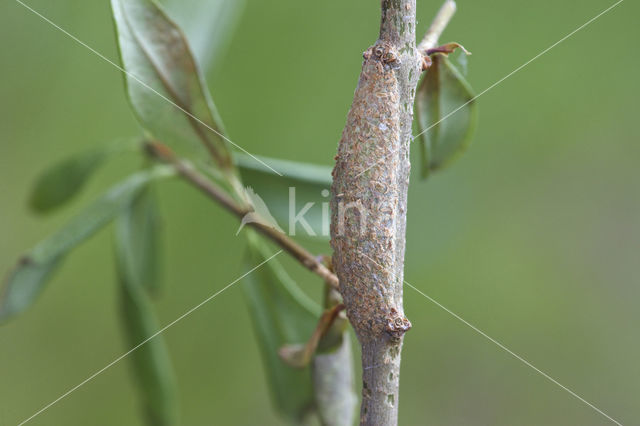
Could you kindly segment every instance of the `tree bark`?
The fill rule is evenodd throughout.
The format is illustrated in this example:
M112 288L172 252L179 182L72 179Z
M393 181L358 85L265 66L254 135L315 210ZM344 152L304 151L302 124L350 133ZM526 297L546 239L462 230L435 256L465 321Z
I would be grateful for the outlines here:
M411 327L404 315L402 299L407 199L410 166L409 159L415 89L421 72L421 56L416 49L415 22L415 0L383 0L379 40L365 52L362 70L339 146L333 175L332 196L332 246L334 250L333 262L349 319L362 346L363 380L361 425L397 425L400 360L404 332Z

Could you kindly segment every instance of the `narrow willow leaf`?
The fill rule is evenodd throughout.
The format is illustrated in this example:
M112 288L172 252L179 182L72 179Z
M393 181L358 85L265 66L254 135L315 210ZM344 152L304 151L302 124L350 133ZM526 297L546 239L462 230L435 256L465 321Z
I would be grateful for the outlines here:
M21 312L32 304L39 294L55 269L67 254L114 218L118 212L152 180L174 175L174 169L167 166L159 166L150 170L136 173L111 189L87 208L82 211L61 229L48 238L42 241L19 261L15 268L9 273L0 302L0 322L5 320L11 316Z
M281 228L287 230L290 235L325 239L329 240L329 199L331 183L331 167L262 157L260 159L284 175L279 176L266 166L248 156L235 154L234 157L245 185L249 186L264 201L270 212Z
M313 332L320 313L319 308L297 287L276 259L272 259L262 267L249 274L243 281L242 287L246 298L254 329L260 349L274 404L281 415L290 421L299 422L309 413L313 406L314 398L310 368L298 369L286 365L278 356L278 349L285 344L305 342ZM248 231L249 249L247 259L247 269L265 261L271 254L264 244L253 231Z
M142 126L154 137L169 145L182 156L194 156L203 155L202 146L215 157L217 165L226 170L230 170L232 166L231 157L224 139L221 121L182 31L153 0L110 0L117 31L120 56L124 68L127 72L125 78L129 100Z
M79 193L93 173L103 164L107 156L104 151L91 151L64 160L58 163L46 170L39 176L34 186L29 200L29 204L32 209L39 213L45 213L63 205Z
M454 66L447 57L441 54L434 54L432 58L433 62L420 85L416 95L416 106L417 120L420 136L422 158L421 173L423 178L427 177L431 172L445 167L455 160L471 143L477 120L477 108L472 89L461 74Z
M139 142L135 140L117 142L73 156L54 164L42 173L35 182L29 201L30 208L39 213L45 213L60 207L75 197L82 189L94 173L107 159L116 154L140 148Z
M124 252L131 263L136 266L132 271L138 283L153 294L157 293L161 286L161 276L160 272L161 260L161 222L154 188L150 184L149 187L142 190L128 209L119 216L118 225L121 234L130 237L126 239L127 244L120 247L120 252Z
M161 2L165 7L168 13L184 31L195 56L199 63L207 70L219 63L229 42L246 3L246 0L162 0Z
M140 253L149 245L140 242L153 238L144 222L153 204L153 195L149 189L143 189L139 195L130 201L116 222L115 241L117 269L120 285L122 321L128 348L139 347L129 355L149 425L168 426L178 425L178 400L175 379L168 351L162 335L153 336L159 328L154 314L152 305L144 288L150 282L156 279L156 271L152 268L156 262L149 259L150 253Z

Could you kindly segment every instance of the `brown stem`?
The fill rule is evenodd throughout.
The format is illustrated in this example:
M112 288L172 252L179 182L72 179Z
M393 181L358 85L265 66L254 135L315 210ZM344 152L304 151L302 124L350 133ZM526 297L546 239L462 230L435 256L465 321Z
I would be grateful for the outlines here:
M242 206L223 190L200 173L188 163L176 157L172 151L165 145L158 142L148 142L146 146L149 153L154 157L162 161L172 164L183 178L218 203L228 211L240 218L253 211L250 207ZM304 248L278 230L258 222L250 222L246 224L272 240L301 263L308 269L322 278L326 283L334 288L338 288L338 278L330 271L314 256Z
M303 368L308 365L317 349L320 342L332 325L340 313L345 307L342 303L324 311L321 316L311 336L305 344L298 344L286 345L280 348L279 353L281 359L291 366L297 368Z

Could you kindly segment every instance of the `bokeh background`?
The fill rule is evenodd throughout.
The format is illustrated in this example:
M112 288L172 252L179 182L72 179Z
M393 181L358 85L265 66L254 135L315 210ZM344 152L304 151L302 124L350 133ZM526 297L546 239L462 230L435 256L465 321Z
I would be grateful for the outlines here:
M415 172L410 191L406 280L624 424L640 424L639 258L640 252L640 200L638 118L638 3L626 1L481 97L479 128L472 148L453 166L422 183ZM377 0L265 1L248 0L223 57L206 77L232 140L256 154L331 165L359 72L361 53L377 38L379 6ZM102 189L139 165L138 158L124 156L99 172L82 196L65 209L43 219L26 209L27 193L37 174L53 161L122 136L138 135L138 127L126 101L119 72L12 0L0 4L0 37L4 40L0 62L0 271L8 271L18 256L67 220ZM408 287L405 291L406 312L414 327L405 340L400 407L401 425L602 425L608 420ZM118 317L111 233L104 231L72 253L33 308L0 329L0 425L15 425L126 351ZM165 333L177 372L184 425L238 424L280 424L271 407L265 380L240 287L229 290ZM238 222L179 181L161 185L166 247L165 294L156 304L161 323L167 323L240 275L244 241L234 236ZM468 60L468 79L478 93L606 8L612 1L559 2L550 0L477 2L460 0L458 12L441 41L460 41L474 53ZM139 425L140 421L134 385L123 360L32 421L33 425ZM118 58L108 2L32 1L28 4L114 61ZM418 0L419 32L425 31L440 2ZM318 294L320 283L293 262L286 262L301 284ZM326 244L309 245L315 252L328 251Z

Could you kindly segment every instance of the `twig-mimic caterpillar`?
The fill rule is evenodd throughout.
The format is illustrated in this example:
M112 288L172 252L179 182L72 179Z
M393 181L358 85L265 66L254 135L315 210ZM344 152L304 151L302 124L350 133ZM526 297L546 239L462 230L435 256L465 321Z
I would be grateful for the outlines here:
M341 284L341 290L349 317L360 339L376 336L380 338L401 336L411 325L402 313L402 301L397 299L398 286L402 287L401 277L396 276L395 266L404 256L404 237L398 242L399 222L404 220L402 192L407 185L399 185L399 161L406 161L402 147L400 89L395 71L400 65L399 55L391 45L380 41L363 53L364 61L358 84L339 146L334 171L332 192L342 196L332 198L332 244L334 251L333 264ZM385 160L372 167L378 160Z

